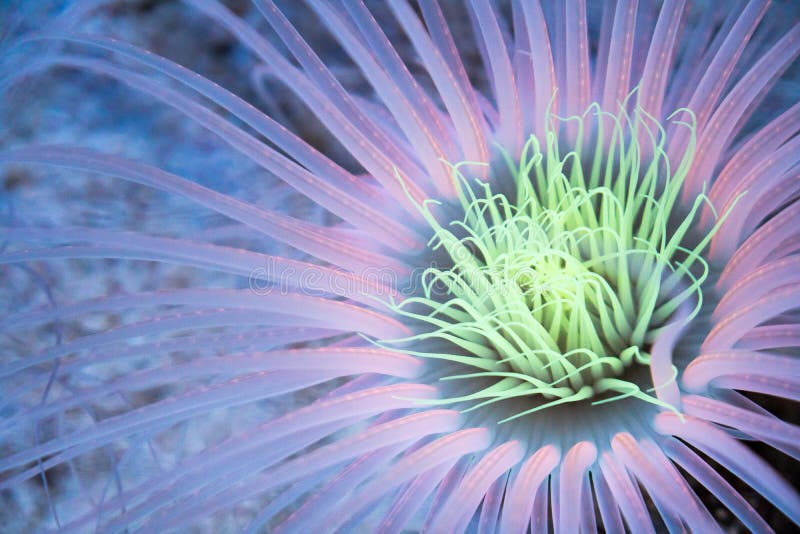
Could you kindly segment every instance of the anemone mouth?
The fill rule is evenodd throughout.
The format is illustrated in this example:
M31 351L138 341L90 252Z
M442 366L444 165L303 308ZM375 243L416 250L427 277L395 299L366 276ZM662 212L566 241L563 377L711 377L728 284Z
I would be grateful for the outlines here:
M692 223L707 198L700 193L688 209L681 209L678 198L693 156L694 124L676 120L678 126L690 129L690 141L677 161L667 157L665 128L639 110L613 116L594 107L579 117L564 119L577 122L577 131L567 152L559 147L556 119L551 122L544 140L531 136L516 159L504 152L501 165L491 166L489 182L466 175L462 170L475 168L472 162L451 166L457 200L450 204L429 200L418 207L433 231L428 250L444 259L441 266L434 262L420 276L422 291L393 308L415 326L416 335L387 343L422 357L454 363L464 371L443 373L442 380L471 380L482 385L467 394L441 399L438 403L469 403L472 410L496 402L523 397L532 401L532 405L511 415L505 421L561 404L583 401L600 404L630 396L672 409L655 394L665 384L645 383L643 370L651 365L650 348L662 329L675 319L677 309L692 309L679 319L688 322L702 306L702 286L709 269L701 253L723 219L699 236ZM610 135L602 135L603 125L610 125Z

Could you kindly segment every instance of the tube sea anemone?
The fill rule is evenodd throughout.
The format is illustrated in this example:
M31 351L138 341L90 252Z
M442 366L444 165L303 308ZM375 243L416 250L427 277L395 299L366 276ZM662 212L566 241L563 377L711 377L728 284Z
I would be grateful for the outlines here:
M185 0L178 19L235 39L236 61L252 78L231 91L185 65L99 30L92 13L109 12L111 0L81 2L5 45L0 90L16 97L36 79L64 83L82 73L115 97L103 113L115 121L98 147L77 138L3 147L0 162L7 172L46 176L62 187L91 187L18 214L24 193L7 195L0 253L3 294L0 423L0 489L15 526L71 531L264 530L279 532L720 532L733 521L753 532L772 532L800 522L800 497L790 481L800 449L794 402L800 400L800 105L784 74L800 53L800 25L758 0L690 9L685 0L588 2L388 1L367 7L361 0L311 0L302 6L263 0L236 12L216 0ZM130 101L165 119L161 136L179 145L192 135L213 153L195 152L203 162L219 154L227 177L209 177L170 151L157 153L124 121ZM113 209L128 195L144 195L144 219ZM151 269L152 279L139 285L114 273ZM70 103L51 104L67 117Z

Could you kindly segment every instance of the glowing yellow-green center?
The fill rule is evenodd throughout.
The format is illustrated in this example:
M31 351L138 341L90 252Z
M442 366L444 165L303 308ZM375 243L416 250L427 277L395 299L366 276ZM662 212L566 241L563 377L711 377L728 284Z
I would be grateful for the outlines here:
M511 184L499 194L490 183L461 175L462 164L452 168L462 217L442 223L439 202L429 201L419 207L434 232L429 247L446 251L448 265L428 267L423 276L423 295L408 299L395 310L418 326L419 335L400 341L407 352L464 365L465 373L447 375L444 379L492 379L491 385L466 396L441 400L445 403L472 401L471 408L515 397L531 397L533 406L507 418L511 419L560 403L592 399L596 403L632 396L657 404L661 402L624 376L632 365L650 365L649 348L661 328L680 305L688 301L701 302L700 288L708 269L700 254L715 230L687 245L691 223L705 199L701 194L677 221L675 203L691 162L693 142L676 165L671 165L664 152L664 130L646 131L637 113L630 119L610 118L615 126L609 140L598 134L590 150L574 150L561 157L555 133L549 134L543 146L537 138L531 138L517 159L506 158ZM437 349L415 350L417 344L433 345ZM588 145L579 137L576 146ZM652 141L642 148L642 139Z

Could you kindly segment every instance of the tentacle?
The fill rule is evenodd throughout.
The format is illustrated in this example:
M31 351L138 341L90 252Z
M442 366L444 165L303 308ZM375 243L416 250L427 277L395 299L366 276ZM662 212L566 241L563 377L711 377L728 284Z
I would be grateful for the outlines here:
M424 30L419 20L405 0L390 0L389 5L396 18L408 36L420 56L440 95L455 125L455 129L464 150L465 161L488 162L489 158L486 135L487 128L482 118L468 94L471 90L471 86L465 85L463 77L455 75L446 62L444 54L451 58L458 54L446 29L446 24L435 6L428 6L424 12L427 16L426 21L432 23L433 35L428 35ZM451 46L437 47L432 40L438 37L438 41ZM460 61L452 64L459 65Z
M304 500L303 504L294 511L289 517L273 530L275 533L310 532L319 529L327 528L325 520L329 510L340 503L359 484L372 475L376 471L382 470L401 450L401 446L395 445L369 452L356 459L336 476L331 478L321 489Z
M721 225L717 233L719 239L711 245L710 254L711 258L726 258L731 256L747 235L745 224L749 219L758 222L769 215L768 213L754 214L753 209L772 187L781 188L786 187L785 183L797 180L798 151L800 151L800 137L796 137L767 156L761 158L759 165L739 180L733 191L733 196L721 209L723 213L735 207L737 216L727 218Z
M739 247L726 264L715 287L720 293L724 293L735 283L755 270L769 257L772 252L782 250L786 241L797 234L797 229L800 222L800 201L795 201L758 229L745 241Z
M221 443L215 447L206 449L182 462L175 469L149 481L127 492L128 501L142 503L127 510L126 516L117 518L118 525L143 516L175 500L191 494L209 484L222 486L223 481L228 480L232 483L253 473L253 464L265 467L277 464L290 455L334 432L373 415L399 408L413 407L415 401L409 398L429 398L436 393L428 386L413 384L396 384L365 389L323 399L251 429ZM218 475L214 480L209 480L206 474L211 470Z
M748 305L740 308L725 317L717 323L708 335L701 348L703 353L728 349L745 334L756 326L787 311L797 308L800 301L800 286L789 286L773 291L770 295L763 297Z
M131 45L116 40L80 34L49 34L30 39L44 39L83 43L93 47L105 49L157 70L213 101L215 105L224 108L278 146L311 171L307 172L294 168L267 145L260 143L254 157L250 154L253 161L261 162L271 171L282 168L287 170L276 174L326 208L338 213L348 220L358 221L374 235L387 237L386 244L402 242L407 246L414 246L414 242L418 241L408 229L370 206L375 200L375 193L353 176L278 123L235 95L183 66ZM165 93L163 87L148 85L148 92L158 98L168 94L173 95L164 102L192 116L192 105L179 106L174 92ZM207 113L205 122L211 128L220 121L211 121ZM120 75L119 80L123 83L129 83L130 77ZM217 127L214 131L238 132L234 129L221 130ZM239 139L248 139L239 132ZM55 58L50 58L47 63L52 63Z
M337 301L294 294L278 294L258 295L248 290L175 290L151 294L154 298L150 302L130 296L98 299L96 309L108 303L124 306L128 302L136 306L177 305L183 304L195 307L210 306L211 310L190 311L134 323L83 337L51 348L22 360L10 362L0 366L0 376L8 376L75 351L93 349L109 343L146 335L157 335L187 329L240 324L308 326L362 333L382 339L407 335L407 328L394 319L376 312ZM11 316L0 323L1 328L28 326L56 318L69 316L75 310L65 307ZM258 310L262 315L252 313Z
M432 55L427 61L422 57L428 68L447 68L452 75L446 80L441 80L437 83L434 77L434 83L439 87L438 91L451 115L456 112L453 117L456 133L461 140L463 161L486 161L489 156L487 144L491 135L478 103L481 94L473 89L466 70L444 16L437 2L424 2L419 5L426 26L430 34L430 41L441 54L441 60ZM474 131L460 132L460 128L470 125ZM420 39L418 46L426 47L425 39ZM459 119L467 119L466 123ZM418 33L414 29L411 33Z
M655 532L653 524L644 504L641 494L633 484L625 470L611 454L603 452L599 461L603 476L631 531L654 534Z
M694 91L687 105L696 115L698 127L701 131L705 128L708 120L715 107L730 76L752 34L765 13L768 3L763 0L751 0L741 12L736 13L736 21L727 33L720 32L724 39L712 60L705 70L702 77L694 87ZM682 152L688 140L687 134L682 131L678 131L675 137L670 143L668 150L670 159L675 158ZM684 200L694 198L700 191L697 184L686 184L692 186L682 188L682 196Z
M585 0L569 0L565 6L565 27L564 31L566 48L564 62L562 66L566 81L565 92L565 111L567 115L580 115L588 106L591 86L590 77L589 54Z
M501 521L501 532L516 533L524 533L530 521L534 505L533 497L537 491L546 481L548 476L558 464L560 460L560 453L556 447L549 445L541 448L528 458L518 470L513 482L507 492L506 503L503 509Z
M354 103L349 95L323 65L320 70L314 58L304 55L308 68L308 78L278 52L270 43L216 0L184 0L232 32L246 48L251 50L271 68L270 72L279 79L313 110L316 115L346 148L413 218L417 218L417 213L409 199L423 200L426 196L409 177L417 177L426 175L408 154L398 150Z
M508 482L509 471L497 479L487 491L484 497L478 522L477 534L494 534L498 526L498 521L500 512Z
M283 371L338 371L347 375L373 373L408 378L416 377L421 370L421 362L414 358L395 352L371 348L331 348L320 349L296 349L254 353L232 354L174 365L163 365L153 369L129 373L120 378L107 380L97 387L83 389L75 394L56 401L38 405L29 410L22 411L2 422L0 428L7 429L23 423L31 424L50 416L78 407L84 403L97 402L105 397L216 376L231 379L236 376L245 376L252 373Z
M336 377L337 372L323 371L314 373L292 372L256 373L226 381L216 385L197 389L185 394L150 404L142 408L106 419L87 429L59 436L37 446L27 448L0 460L0 471L7 471L46 456L55 455L46 461L45 465L49 467L113 441L140 431L162 428L221 407L230 407L276 396L321 383ZM2 481L0 486L6 487L15 481L24 480L38 472L36 468Z
M726 155L727 162L713 182L709 195L711 204L718 207L727 204L734 195L734 191L740 181L754 170L763 164L763 155L773 153L797 134L800 129L800 102L791 107L752 135L742 143L732 149L730 153ZM702 214L701 223L705 228L709 223L709 219L712 215L711 210L707 210Z
M723 532L704 507L698 504L696 497L680 475L669 466L669 462L662 458L659 449L649 440L639 444L630 434L622 433L615 436L612 440L612 449L644 486L650 496L657 504L664 520L671 530L681 530L681 519L686 522L691 531Z
M609 487L601 470L597 469L592 472L592 478L597 500L598 507L601 514L603 527L608 534L624 534L624 528L618 505L616 503Z
M532 68L534 74L535 90L534 106L535 110L534 134L540 139L545 139L546 125L545 118L549 109L551 113L556 113L555 97L557 85L553 55L547 24L539 0L528 1L522 0L517 0L521 5L528 33Z
M686 9L686 0L666 0L662 6L648 51L639 90L639 104L645 112L654 117L661 117L666 90L669 77L663 74L670 72L677 53L677 39L682 27L682 19L685 15Z
M694 478L713 493L722 503L738 517L747 528L756 533L769 533L773 531L759 515L749 502L743 497L717 472L688 447L678 440L668 439L661 443L667 454Z
M158 237L130 232L109 231L90 228L61 228L57 230L41 228L0 228L0 232L7 231L14 241L32 241L65 246L0 253L0 264L45 260L89 258L142 260L181 264L197 268L217 270L249 278L254 291L268 293L275 290L274 286L302 291L321 292L342 296L364 304L375 306L388 297L400 303L403 297L379 281L320 265L255 252L243 249L172 238ZM87 243L89 246L80 246L76 243Z
M748 448L711 424L689 416L684 417L683 421L673 414L663 413L656 417L656 429L661 433L674 435L683 439L709 456L759 492L796 523L800 523L800 495L767 463Z
M437 139L445 145L446 153L450 155L447 161L455 161L463 157L456 145L455 139L451 138L454 134L449 118L445 116L409 71L406 65L390 42L383 30L365 5L362 0L355 1L340 1L339 3L348 13L354 21L365 41L383 67L389 74L391 79L404 93L408 101L413 102L416 107L421 110L432 128ZM451 68L455 68L454 62L448 62Z
M372 54L354 33L353 28L340 18L339 14L324 2L314 2L309 6L320 14L320 18L359 67L410 142L412 151L421 161L427 171L426 176L435 184L439 195L452 196L452 185L447 166L441 161L446 159L446 155L414 105L409 102L397 86L372 56ZM272 2L268 0L257 0L256 6L316 83L321 86L326 85L332 86L335 82L332 76L328 76L323 79L320 73L327 72L324 65ZM418 179L416 184L424 191L429 185ZM336 92L344 93L344 89L337 86Z
M482 458L468 471L461 482L448 497L446 503L436 511L435 519L426 530L433 533L444 532L460 532L464 530L490 486L502 474L518 463L523 458L524 448L519 441L509 441L484 454Z
M556 532L563 533L577 532L583 515L576 512L572 505L576 505L577 509L586 509L590 503L594 507L593 499L591 494L583 494L583 486L581 482L588 477L588 469L595 461L597 457L597 449L591 442L583 441L573 446L564 457L560 467L559 482L559 514Z
M619 104L624 102L630 91L630 76L635 33L634 29L637 16L638 0L617 1L614 19L613 28L610 40L610 48L608 54L608 62L604 71L605 81L605 86L602 97L601 104L602 109L609 111L618 109ZM659 42L659 47L666 43ZM667 10L667 6L661 9Z
M716 352L705 352L693 360L684 372L682 382L685 388L692 392L703 392L716 379L728 376L733 377L762 377L782 380L796 387L800 384L800 376L797 371L799 363L795 358L754 351L740 350L729 350Z
M337 511L326 524L332 527L337 527L361 510L369 506L388 492L416 477L444 465L452 465L459 459L471 453L485 450L490 444L490 433L484 428L472 428L457 431L437 439L402 457L390 468L371 481L360 490L354 502L360 502L359 506L355 508L351 507Z
M738 128L742 128L748 116L755 110L757 102L800 53L800 24L784 35L769 51L762 55L757 63L751 67L730 91L723 101L716 108L710 118L707 126L703 128L699 137L692 168L685 186L700 191L703 182L709 180L713 169L717 166L726 145L730 143Z
M723 388L734 390L746 391L774 396L780 399L792 400L796 402L800 402L800 381L792 381L781 378L777 378L749 375L737 375L733 376L724 376L714 379L714 387Z
M516 153L521 148L523 134L521 120L519 96L516 91L516 83L507 48L504 43L497 18L491 4L486 0L472 0L470 4L482 40L487 54L488 63L487 67L490 74L493 90L499 113L499 125L496 134L497 140L504 148L512 153Z
M713 399L694 395L690 395L685 398L685 409L687 414L733 428L778 448L800 461L800 427L787 423L776 417L756 413Z
M373 450L397 443L410 443L428 435L455 431L460 423L460 415L456 412L445 410L432 410L402 417L367 429L349 438L344 438L323 446L299 457L285 462L257 476L253 480L222 492L215 492L213 500L195 497L174 503L165 513L151 518L150 526L161 528L175 528L197 519L197 514L208 514L242 500L244 496L254 495L282 485Z
M754 270L729 287L713 311L712 320L718 321L730 315L748 303L761 298L784 286L800 283L800 256L795 255L779 260L770 262Z
M335 238L334 233L327 229L240 201L154 167L129 160L75 147L49 146L30 146L0 153L0 161L40 164L109 175L181 196L240 222L262 233L336 265L356 271L374 266L396 266L403 270L395 261L381 254L374 255L350 243L345 243Z
M454 462L439 465L418 476L406 486L404 490L395 501L392 507L383 519L378 527L379 532L390 534L400 534L411 519L429 497L436 487L444 478L447 473L453 466Z

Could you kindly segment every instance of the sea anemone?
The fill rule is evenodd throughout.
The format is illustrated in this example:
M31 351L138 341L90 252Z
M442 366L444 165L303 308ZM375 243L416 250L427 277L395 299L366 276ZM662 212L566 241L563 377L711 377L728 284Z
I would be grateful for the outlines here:
M7 143L0 155L8 183L0 253L5 313L1 316L0 487L8 521L12 528L119 531L216 530L431 532L720 532L733 521L754 532L770 532L800 521L800 495L783 477L800 453L800 428L789 420L800 397L800 105L784 75L800 52L800 25L790 7L769 12L765 0L689 9L685 0L605 2L600 10L584 1L393 1L367 6L360 0L311 0L302 6L259 0L236 13L216 0L185 0L188 7L160 6L205 32L196 42L223 31L234 40L232 65L251 76L233 92L213 82L217 73L185 51L184 60L205 75L127 41L105 36L93 13L111 13L111 0L77 4L4 45L0 90L16 103L40 81L107 84L101 116L113 124L85 143L74 133L55 143L39 130L36 143ZM43 172L53 184L45 205L19 207ZM152 140L128 121L139 115L163 124ZM80 102L48 103L64 124ZM139 213L124 202L129 195L143 199ZM126 278L146 268L152 274L140 283ZM164 140L196 152L162 150Z

